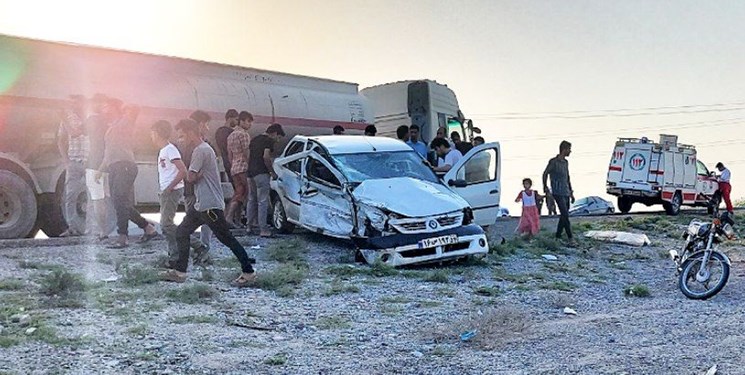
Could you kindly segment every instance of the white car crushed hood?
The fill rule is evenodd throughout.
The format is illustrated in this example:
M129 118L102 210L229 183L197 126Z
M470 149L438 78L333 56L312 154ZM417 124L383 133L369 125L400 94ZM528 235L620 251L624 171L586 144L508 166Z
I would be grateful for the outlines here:
M443 185L408 177L396 177L398 178L366 180L356 187L353 192L354 199L361 203L409 217L426 217L463 210L469 206L466 201Z

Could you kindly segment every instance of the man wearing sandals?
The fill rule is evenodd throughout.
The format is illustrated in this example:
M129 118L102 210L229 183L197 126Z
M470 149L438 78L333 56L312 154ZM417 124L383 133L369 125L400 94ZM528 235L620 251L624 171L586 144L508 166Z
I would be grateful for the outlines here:
M178 256L174 266L163 274L163 278L168 281L179 282L186 282L189 256L190 235L201 225L205 224L209 226L219 241L229 247L241 264L242 273L233 283L238 286L244 286L251 282L255 279L255 272L251 264L256 261L248 257L246 251L231 233L224 215L225 203L220 181L216 155L214 151L201 137L198 124L191 120L181 120L176 127L182 137L184 143L194 147L187 175L187 180L193 183L196 202L187 212L185 217L176 230Z

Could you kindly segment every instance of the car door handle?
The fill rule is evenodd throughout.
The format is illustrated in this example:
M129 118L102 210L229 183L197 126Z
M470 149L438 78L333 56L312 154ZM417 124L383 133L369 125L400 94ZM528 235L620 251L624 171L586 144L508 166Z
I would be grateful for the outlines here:
M497 189L493 189L495 190L492 190L488 193L491 194L498 194L499 192L499 190Z

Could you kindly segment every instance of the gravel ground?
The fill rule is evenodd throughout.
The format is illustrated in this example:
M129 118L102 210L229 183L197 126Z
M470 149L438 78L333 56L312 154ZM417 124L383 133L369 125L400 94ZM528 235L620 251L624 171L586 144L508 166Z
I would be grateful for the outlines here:
M737 242L725 249L733 261L733 273L725 290L709 301L688 301L678 289L673 265L663 256L681 240L670 238L687 218L648 224L640 217L585 220L593 225L645 227L654 242L652 247L636 248L583 241L575 248L557 246L547 235L521 247L512 242L500 247L499 252L515 249L511 256L493 254L483 260L394 271L355 263L350 244L305 233L268 240L246 237L239 239L259 261L260 280L290 276L291 270L308 270L301 282L260 283L263 288L234 289L228 282L239 272L230 252L219 243L213 243L214 266L194 269L184 286L151 280L157 263L166 251L164 240L114 251L79 239L24 240L0 243L0 374L439 374L704 374L712 365L718 365L719 374L745 374L743 317L742 281L743 243ZM48 280L59 268L83 275L87 288L70 299L76 307L44 295ZM623 289L634 284L644 284L652 295L642 298L624 296ZM515 222L508 219L490 232L494 244ZM300 259L274 261L284 247ZM461 342L459 334L476 329L476 336ZM563 314L566 306L578 311L578 316ZM554 254L557 261L542 260L541 254Z

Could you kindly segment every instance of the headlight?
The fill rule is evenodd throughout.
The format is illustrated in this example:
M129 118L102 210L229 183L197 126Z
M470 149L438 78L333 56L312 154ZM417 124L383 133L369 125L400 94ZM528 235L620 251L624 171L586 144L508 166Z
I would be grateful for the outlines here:
M470 207L466 207L463 211L464 216L463 218L462 225L470 225L473 221L474 218L472 209Z
M695 223L690 223L687 229L687 233L694 236L698 235L699 231L701 228L701 224L697 222Z
M722 227L722 231L725 235L727 238L731 240L735 238L735 232L733 227L728 223Z

